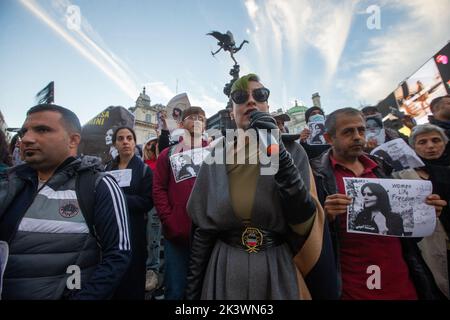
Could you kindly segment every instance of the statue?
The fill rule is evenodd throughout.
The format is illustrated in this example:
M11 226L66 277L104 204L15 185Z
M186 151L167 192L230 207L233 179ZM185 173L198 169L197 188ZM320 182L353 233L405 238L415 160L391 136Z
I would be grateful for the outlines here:
M237 62L234 57L234 54L238 52L242 48L245 43L250 43L246 40L245 40L241 43L239 47L236 47L236 44L234 40L233 34L229 31L228 31L224 34L221 33L217 31L213 31L209 33L206 34L212 36L216 38L220 42L216 43L221 47L215 52L210 53L214 56L223 49L225 51L229 51L231 57L237 66Z
M237 47L232 33L228 31L224 34L217 31L212 31L206 34L215 37L218 41L217 45L220 47L217 51L211 53L213 57L222 50L229 52L234 64L229 73L232 78L224 87L223 92L228 98L228 102L226 108L220 112L222 112L220 123L220 127L223 135L225 135L225 129L236 129L236 124L231 116L232 110L232 102L230 96L231 88L233 84L239 77L240 67L235 58L234 59L234 54L241 50L244 44L249 42L245 40Z

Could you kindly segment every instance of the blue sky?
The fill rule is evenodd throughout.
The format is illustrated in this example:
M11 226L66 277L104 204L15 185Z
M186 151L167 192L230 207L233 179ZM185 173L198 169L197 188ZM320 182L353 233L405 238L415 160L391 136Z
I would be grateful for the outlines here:
M222 52L213 58L209 52L217 49L216 40L205 34L213 30L224 32L231 29L238 45L244 38L251 42L235 55L241 66L241 75L250 72L260 74L263 83L271 90L270 106L272 110L290 108L296 99L310 106L313 92L320 92L323 107L327 113L341 107L375 103L383 98L450 40L450 0L337 1L311 0L238 0L216 1L194 0L0 0L0 107L10 127L21 126L27 109L35 104L34 95L50 81L55 80L56 103L71 108L85 123L106 107L112 105L132 106L144 84L153 103L167 103L176 93L187 92L192 104L203 106L209 117L225 106L227 101L221 90L230 79L228 72L233 63L228 54ZM71 5L79 6L81 14L81 26L79 32L67 28L66 9ZM369 29L366 22L372 15L365 10L373 4L380 8L380 29Z

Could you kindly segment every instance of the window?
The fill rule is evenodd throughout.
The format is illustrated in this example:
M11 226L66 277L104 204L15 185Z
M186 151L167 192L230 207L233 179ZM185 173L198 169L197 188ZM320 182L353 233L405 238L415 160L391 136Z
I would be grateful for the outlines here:
M145 121L151 123L152 122L152 118L151 114L146 114L145 119Z

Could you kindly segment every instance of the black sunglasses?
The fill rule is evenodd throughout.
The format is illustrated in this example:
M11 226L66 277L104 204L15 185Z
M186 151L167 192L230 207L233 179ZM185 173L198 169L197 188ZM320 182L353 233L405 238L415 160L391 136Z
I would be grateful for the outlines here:
M244 90L237 90L231 93L231 98L234 103L238 104L242 104L248 101L248 100L250 96L248 92ZM262 87L263 88L258 88L253 90L252 93L253 98L258 102L265 102L268 100L270 93L269 89Z

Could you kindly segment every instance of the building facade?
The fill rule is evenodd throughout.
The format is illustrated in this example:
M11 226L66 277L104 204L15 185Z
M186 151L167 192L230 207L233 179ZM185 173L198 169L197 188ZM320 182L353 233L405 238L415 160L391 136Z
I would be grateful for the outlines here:
M295 106L294 106L289 109L288 109L286 113L290 116L291 120L285 123L290 133L300 133L306 126L305 117L305 113L308 108L307 107L303 105L299 105L297 101L295 101Z
M219 111L215 114L209 118L207 120L207 125L206 127L207 131L218 130L224 135L225 135L225 130L228 129L235 129L236 127L234 120L232 120L230 114L230 110L226 108Z
M143 144L151 137L157 136L158 123L157 116L158 112L165 110L166 106L159 104L151 105L151 101L150 97L146 94L145 87L142 93L141 92L138 98L137 98L135 106L127 109L135 115L135 129L137 144Z

